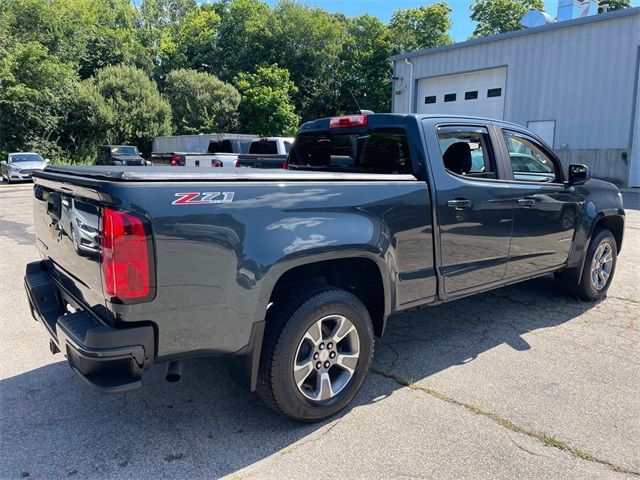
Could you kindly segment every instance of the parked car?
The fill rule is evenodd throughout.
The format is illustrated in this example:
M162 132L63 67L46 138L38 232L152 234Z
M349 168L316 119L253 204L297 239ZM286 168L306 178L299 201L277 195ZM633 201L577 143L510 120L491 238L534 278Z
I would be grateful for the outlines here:
M124 145L100 145L98 149L95 165L112 165L141 166L151 165L140 154L136 146Z
M247 154L237 153L232 153L225 151L232 143L227 140L210 142L208 153L178 152L172 152L170 159L170 166L203 167L232 167L275 168L286 168L286 158L295 139L287 137L269 137L251 141ZM160 165L166 161L154 157L154 165Z
M152 160L154 165L169 164L171 159L172 152L213 153L248 153L249 147L252 141L261 138L258 135L226 133L215 133L211 134L180 135L155 137L152 143Z
M611 284L623 239L624 213L620 191L610 183L590 178L587 166L570 165L566 176L557 157L540 138L518 125L496 120L451 116L371 114L320 119L303 124L288 157L288 170L225 169L211 170L129 167L50 167L34 175L34 226L42 260L26 265L25 286L34 317L47 329L52 352L63 351L74 372L103 392L128 392L141 386L144 373L155 364L166 363L166 379L179 380L184 359L213 355L226 357L235 379L256 393L272 408L301 421L320 421L347 407L362 385L372 361L375 336L382 336L389 316L410 308L435 305L554 272L561 286L585 301L602 298ZM75 256L71 238L59 233L65 213L61 206L70 198L91 204L98 213L99 256ZM534 146L553 168L553 178L521 181L509 154L511 144ZM564 205L573 209L576 220L566 226L557 221Z
M95 205L74 197L70 197L62 200L62 212L60 225L63 233L69 237L76 252L82 255L99 254L99 211Z
M49 162L41 157L38 153L32 152L17 152L15 153L9 153L7 160L0 162L0 170L2 179L10 183L14 181L19 181L30 180L33 172L36 170L42 170Z

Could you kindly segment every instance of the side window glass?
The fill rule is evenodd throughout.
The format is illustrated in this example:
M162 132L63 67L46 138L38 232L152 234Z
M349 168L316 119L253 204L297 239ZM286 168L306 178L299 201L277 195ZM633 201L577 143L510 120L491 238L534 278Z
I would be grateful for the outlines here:
M491 143L488 131L485 127L461 126L442 126L437 129L438 139L445 168L451 173L468 177L497 179L494 157L491 147Z
M505 131L504 136L515 180L520 181L547 182L560 182L559 166L543 151L541 147L534 142L513 132Z

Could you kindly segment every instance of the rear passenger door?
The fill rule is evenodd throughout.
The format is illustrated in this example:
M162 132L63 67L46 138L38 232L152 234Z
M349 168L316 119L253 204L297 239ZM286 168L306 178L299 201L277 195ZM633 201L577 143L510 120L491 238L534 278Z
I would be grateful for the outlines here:
M501 179L503 175L499 154L494 145L496 139L494 127L483 123L438 123L426 118L424 124L427 135L430 175L435 193L437 222L439 237L440 272L444 280L442 296L448 297L480 290L490 284L500 282L505 276L511 238L513 204L508 183Z
M580 206L580 199L575 188L564 185L561 163L550 150L534 137L525 132L514 129L498 129L509 182L513 196L514 212L513 236L506 278L535 273L561 265L568 259Z

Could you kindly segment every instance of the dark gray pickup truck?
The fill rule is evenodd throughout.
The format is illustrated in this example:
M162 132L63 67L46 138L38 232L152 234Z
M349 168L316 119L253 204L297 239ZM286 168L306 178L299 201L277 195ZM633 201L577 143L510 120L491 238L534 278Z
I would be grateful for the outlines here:
M33 315L49 330L51 352L63 351L72 369L91 386L106 392L126 392L141 386L143 373L155 364L167 362L167 380L179 380L183 359L213 355L226 356L234 378L256 392L274 409L299 420L318 421L344 408L359 390L372 360L375 336L382 336L388 316L412 307L433 305L550 273L569 291L585 300L603 298L611 282L623 238L624 212L620 193L614 185L590 178L586 167L572 164L565 175L558 159L540 139L518 125L478 118L375 114L320 119L301 126L285 170L93 167L50 167L34 174L34 214L37 243L42 259L26 267L25 285ZM68 226L81 217L74 240Z

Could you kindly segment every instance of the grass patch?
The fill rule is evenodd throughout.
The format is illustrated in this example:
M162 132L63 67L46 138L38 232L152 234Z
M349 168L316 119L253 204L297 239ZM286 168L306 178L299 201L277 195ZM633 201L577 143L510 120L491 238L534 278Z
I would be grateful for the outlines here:
M385 372L372 368L371 372L396 381L399 384L408 387L413 390L419 390L433 397L451 404L462 407L471 413L489 418L496 423L514 432L526 435L536 439L549 446L566 451L579 458L586 461L594 461L606 465L615 471L630 473L637 475L637 473L603 460L596 459L593 455L587 452L569 445L564 441L537 431L526 429L495 413L486 411L476 406L462 402L454 398L443 393L430 388L421 386L411 379L394 373Z
M550 446L563 450L569 450L569 449L564 441L559 440L554 437L546 436L546 434L543 438L544 443Z

